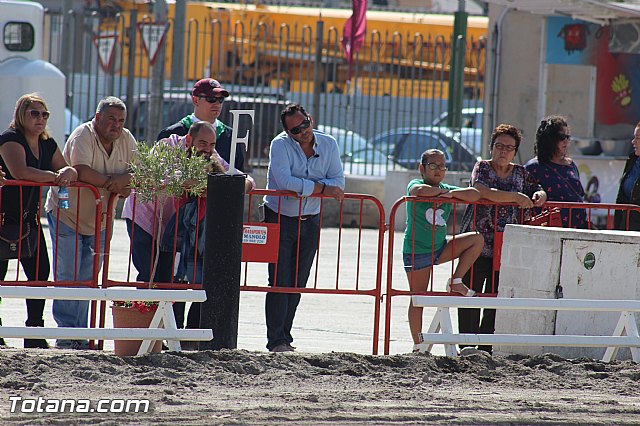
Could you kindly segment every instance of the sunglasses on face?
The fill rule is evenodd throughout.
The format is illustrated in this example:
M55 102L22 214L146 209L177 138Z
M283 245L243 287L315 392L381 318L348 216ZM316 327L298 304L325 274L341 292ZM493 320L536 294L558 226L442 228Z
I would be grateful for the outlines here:
M289 130L290 134L296 135L300 133L305 129L309 127L310 127L310 122L309 118L307 118L297 126L290 129Z
M30 110L28 111L31 117L35 119L39 118L42 114L43 119L47 120L50 116L50 112L48 111Z
M517 146L513 145L507 145L500 143L495 143L494 146L494 148L499 150L504 151L510 152L515 150Z
M224 102L224 97L205 96L198 96L198 98L206 100L209 103L215 103L217 102L221 104Z
M435 171L437 169L441 171L446 171L447 169L448 168L444 165L440 165L435 163L423 163L423 166Z
M565 134L561 133L557 135L560 141L566 140L570 140L571 139L571 135L569 134Z

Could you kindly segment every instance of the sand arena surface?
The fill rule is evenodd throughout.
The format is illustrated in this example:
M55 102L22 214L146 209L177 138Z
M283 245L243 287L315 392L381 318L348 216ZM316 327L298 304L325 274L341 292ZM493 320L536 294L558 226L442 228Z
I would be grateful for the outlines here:
M97 424L101 425L132 424L194 424L198 425L237 424L275 425L378 424L460 423L465 424L637 424L640 420L640 366L628 361L618 361L608 364L587 359L565 360L555 355L494 357L479 353L454 359L424 354L376 356L347 353L310 354L277 354L232 350L153 354L142 357L120 358L108 353L83 351L1 349L0 354L0 423L13 425L54 424ZM128 414L10 413L10 396L26 398L85 398L91 400L133 398L150 399L150 413Z

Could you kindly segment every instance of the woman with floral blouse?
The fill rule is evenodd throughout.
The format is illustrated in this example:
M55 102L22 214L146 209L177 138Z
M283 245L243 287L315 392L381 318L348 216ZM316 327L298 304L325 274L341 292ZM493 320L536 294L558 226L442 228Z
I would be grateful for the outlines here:
M464 276L463 282L478 293L497 293L499 274L493 267L495 232L502 233L507 223L519 223L522 217L521 209L542 206L546 200L546 194L524 167L512 162L518 150L522 137L520 131L512 125L502 124L496 127L491 136L490 149L491 159L477 162L471 174L471 185L479 191L483 199L491 201L497 204L472 205L468 207L463 220L462 232L477 231L484 237L484 247L480 256L475 262L471 271ZM459 309L459 333L473 333L490 334L494 332L495 316L495 309L484 309L481 320L480 309ZM491 353L491 346L481 346L477 348ZM517 205L498 205L497 203L516 203Z

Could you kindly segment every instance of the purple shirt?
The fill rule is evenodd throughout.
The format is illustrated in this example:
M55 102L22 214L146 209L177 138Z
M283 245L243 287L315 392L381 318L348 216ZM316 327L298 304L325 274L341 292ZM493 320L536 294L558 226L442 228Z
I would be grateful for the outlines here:
M581 183L578 169L575 163L569 159L569 165L562 165L550 162L540 163L536 157L525 164L526 171L530 172L547 194L547 201L568 202L576 202L583 203L585 193ZM561 214L563 227L580 228L587 228L586 210L578 208L571 209L571 215L569 209L561 209Z

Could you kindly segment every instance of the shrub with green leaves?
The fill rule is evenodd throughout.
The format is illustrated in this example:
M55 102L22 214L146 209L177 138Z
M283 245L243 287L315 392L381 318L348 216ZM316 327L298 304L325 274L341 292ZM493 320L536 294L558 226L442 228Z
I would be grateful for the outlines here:
M165 140L160 140L153 147L149 147L144 141L137 141L137 153L135 162L131 164L132 176L130 186L134 189L139 201L148 202L165 199L169 197L179 197L186 191L189 195L198 196L206 189L207 173L209 166L209 160L202 156L194 155L179 146L171 146Z
M172 146L165 140L160 140L152 148L143 141L137 141L137 154L134 162L130 164L132 177L130 183L131 188L135 191L138 203L157 202L161 207L171 197L179 197L184 193L193 196L198 196L205 191L207 184L207 174L211 167L211 160L194 154L190 151L185 150L180 146ZM152 287L159 256L160 245L156 243L156 251L149 286ZM158 235L162 228L164 208L159 208ZM132 302L121 302L120 306L128 306L125 304Z

